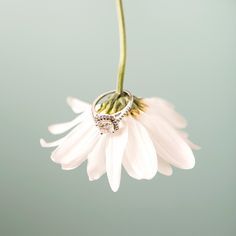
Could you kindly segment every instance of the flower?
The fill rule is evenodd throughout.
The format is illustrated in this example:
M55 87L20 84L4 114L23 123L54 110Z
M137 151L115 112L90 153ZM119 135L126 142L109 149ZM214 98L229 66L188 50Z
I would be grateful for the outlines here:
M66 123L51 125L48 129L53 134L61 134L71 130L64 137L54 142L49 143L42 139L40 141L42 147L57 147L51 154L51 159L55 162L61 165L63 170L71 170L80 166L83 162L87 160L87 172L90 181L96 180L106 173L112 190L115 192L119 189L120 184L122 165L130 176L138 180L145 179L150 180L156 175L157 171L162 174L168 176L172 175L173 171L172 166L182 169L190 169L194 167L195 163L195 159L191 149L198 149L199 147L190 141L187 134L180 130L187 126L187 122L181 115L177 113L172 105L166 101L160 98L147 98L141 100L146 109L139 110L138 114L132 112L121 121L120 128L117 132L111 134L101 135L94 122L90 105L75 98L69 97L67 100L68 104L78 116L73 120Z

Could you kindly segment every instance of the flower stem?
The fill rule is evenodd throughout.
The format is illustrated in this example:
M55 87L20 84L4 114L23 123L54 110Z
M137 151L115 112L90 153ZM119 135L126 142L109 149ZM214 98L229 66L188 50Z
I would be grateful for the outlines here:
M124 79L126 64L126 37L125 22L123 6L122 0L116 0L117 9L118 19L119 28L120 46L120 59L118 71L117 85L116 89L116 93L121 94L123 91L123 87Z

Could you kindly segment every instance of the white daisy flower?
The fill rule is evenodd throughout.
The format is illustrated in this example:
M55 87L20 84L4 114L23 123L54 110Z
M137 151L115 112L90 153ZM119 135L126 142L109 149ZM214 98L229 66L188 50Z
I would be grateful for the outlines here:
M69 105L78 116L73 120L66 123L51 125L48 129L53 134L60 134L69 131L66 136L54 142L49 143L42 139L40 141L42 147L57 147L52 153L51 158L54 162L60 164L63 170L72 170L80 166L83 162L87 160L87 170L88 176L91 181L96 180L106 173L112 190L117 191L120 185L122 165L130 176L138 180L145 179L150 180L156 175L157 171L164 175L171 176L173 171L172 166L182 169L190 169L194 167L195 161L191 148L198 149L199 147L191 142L188 138L187 134L179 130L185 128L187 124L185 119L175 111L173 106L161 98L153 98L139 99L138 107L130 110L129 115L122 119L120 124L120 128L117 132L101 135L98 127L96 127L91 110L91 105L74 98L70 97L67 101Z
M51 156L52 160L61 165L62 169L67 170L71 170L77 168L87 159L87 171L90 181L96 180L106 173L112 190L115 192L119 189L120 183L122 166L130 176L136 179L152 179L158 172L169 177L173 171L172 166L182 169L192 169L196 163L191 149L198 149L199 147L191 142L185 132L181 131L187 124L184 118L175 111L173 106L164 100L159 98L149 98L143 99L135 97L129 92L123 89L124 78L126 63L126 37L124 16L122 0L116 0L117 5L120 37L120 59L117 84L117 87L115 91L108 92L98 97L92 105L83 102L71 97L67 100L69 105L78 116L73 120L66 123L49 126L49 131L53 134L61 134L68 132L64 137L54 142L49 143L42 139L39 141L43 147L56 147ZM110 95L107 99L103 99L108 95Z

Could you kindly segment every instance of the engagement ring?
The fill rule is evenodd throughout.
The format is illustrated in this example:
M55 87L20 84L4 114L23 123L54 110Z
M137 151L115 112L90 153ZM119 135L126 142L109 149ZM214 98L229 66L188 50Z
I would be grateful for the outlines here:
M119 123L125 115L127 115L131 108L132 108L133 102L133 96L129 91L125 90L124 93L126 93L128 96L128 102L125 107L121 110L113 114L108 114L100 113L98 112L99 108L99 103L103 98L107 96L115 93L115 91L109 91L104 93L97 98L95 100L92 105L92 112L95 122L96 125L99 129L101 134L104 134L113 133L118 130L119 130Z

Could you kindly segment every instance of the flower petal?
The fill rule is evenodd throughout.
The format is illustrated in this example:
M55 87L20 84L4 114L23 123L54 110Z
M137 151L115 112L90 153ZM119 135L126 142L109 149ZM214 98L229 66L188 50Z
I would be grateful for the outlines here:
M89 108L90 108L90 105L89 104L78 99L73 97L68 97L67 100L68 105L70 106L73 112L77 114L83 112Z
M78 116L74 119L72 121L63 123L50 125L48 128L49 132L51 132L53 134L61 134L69 130L80 123L81 122L86 118L87 113L84 113Z
M173 174L173 170L171 166L172 165L169 165L166 161L165 162L162 158L158 157L158 172L162 174L167 176L171 176Z
M157 158L155 148L149 135L147 131L142 124L137 121L133 118L127 118L128 131L129 137L128 144L126 148L124 166L130 176L139 179L152 179L156 175L157 169Z
M188 134L186 132L180 131L178 132L179 134L183 139L189 146L191 149L195 150L199 150L202 148L200 146L194 143L190 140L189 141Z
M86 155L82 156L82 157L75 160L67 164L61 164L61 168L64 170L71 170L75 169L81 165L86 159Z
M108 136L108 140L106 150L106 168L108 179L110 185L112 190L115 192L117 191L120 185L121 173L122 161L124 154L125 148L127 144L128 138L128 131L126 126L115 133Z
M186 142L192 150L200 150L201 148L202 147L194 143L188 139L187 138Z
M195 164L195 160L192 151L188 145L176 131L173 127L168 124L163 118L159 116L155 116L145 113L144 113L139 116L140 120L149 131L150 135L151 133L156 149L158 157L159 156L169 163L177 167L184 169L189 169L193 168Z
M167 120L170 124L176 128L180 128L181 129L186 127L187 126L187 122L185 119L185 118L175 111L173 106L171 105L166 101L160 98L146 98L148 99L144 99L144 101L148 106L148 112L154 115L160 116Z
M124 168L128 174L130 176L135 179L140 180L142 179L142 174L140 174L140 172L135 169L137 168L133 168L134 164L135 163L130 162L133 160L131 160L125 155L123 159L123 162L122 163Z
M90 152L87 158L88 160L87 169L87 173L89 177L90 182L91 181L99 179L106 171L106 165L105 152L105 148L107 140L107 136L106 135L102 135L104 136L101 136L92 151L93 152Z
M71 148L62 158L61 156L60 162L63 166L68 165L74 163L78 161L78 166L85 160L86 160L88 154L92 149L96 142L98 138L98 133L91 129L91 131L90 129L86 135L85 133L81 140L77 140L79 141L74 145ZM55 154L54 156L54 161L55 159Z
M40 139L40 145L45 148L55 147L60 145L65 141L65 137L62 138L52 142L48 142L43 139Z
M85 121L81 124L82 125L76 127L69 133L67 138L63 144L56 149L52 156L52 160L58 163L60 163L64 165L73 162L77 159L78 160L83 159L84 156L87 156L88 153L96 142L99 136L99 133L93 122L90 118L90 117Z
M57 140L52 142L47 142L43 139L40 139L40 142L41 146L47 148L54 147L62 145L62 144L67 138L68 137L79 128L75 127L74 130L73 130L65 136L60 139ZM63 124L57 124L59 125L57 126L62 126L57 129L58 133L57 134L59 134L59 129L62 131L62 128ZM56 131L57 127L56 127L57 125L51 125L54 126L52 134L54 131L56 135ZM85 117L83 118L88 117L88 113L87 113L82 116Z

